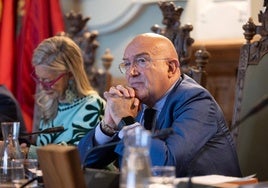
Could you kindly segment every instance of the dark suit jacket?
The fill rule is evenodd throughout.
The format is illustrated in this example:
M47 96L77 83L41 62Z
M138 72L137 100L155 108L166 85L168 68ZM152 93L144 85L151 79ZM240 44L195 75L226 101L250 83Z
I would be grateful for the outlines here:
M0 85L0 122L11 121L16 121L20 122L20 133L24 132L25 134L26 130L24 120L22 115L20 107L17 101L13 95L4 85ZM29 140L25 139L20 139L20 142L25 141L25 142ZM2 141L2 131L0 131L0 138Z
M222 111L216 102L207 90L202 87L189 77L185 75L180 82L178 81L167 97L165 104L157 120L156 129L160 130L171 127L174 129L175 134L170 135L164 139L152 139L151 143L150 154L152 165L169 165L176 166L176 173L177 177L196 176L200 175L217 174L232 176L241 176L239 164L234 143L226 124ZM92 152L86 162L87 166L96 168L108 163L110 158L114 157L113 152L119 155L120 160L123 155L123 143L119 143L115 148L111 148L96 150ZM94 131L92 131L80 141L79 146L80 156L83 158L89 148L94 147Z

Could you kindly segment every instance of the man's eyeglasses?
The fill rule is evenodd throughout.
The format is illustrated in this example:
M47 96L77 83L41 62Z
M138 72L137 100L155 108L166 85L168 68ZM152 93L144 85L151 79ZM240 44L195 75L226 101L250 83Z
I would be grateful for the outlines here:
M125 61L119 64L119 68L121 72L121 73L125 74L128 73L132 66L135 66L137 68L147 68L150 64L151 62L161 60L168 60L170 59L166 58L153 59L148 56L141 56L134 58L134 59L132 63L128 60L123 60Z
M33 71L31 75L34 80L37 84L41 84L44 89L46 90L50 90L54 84L64 76L70 72L65 72L61 74L57 77L54 79L50 81L44 81L40 80L34 71Z

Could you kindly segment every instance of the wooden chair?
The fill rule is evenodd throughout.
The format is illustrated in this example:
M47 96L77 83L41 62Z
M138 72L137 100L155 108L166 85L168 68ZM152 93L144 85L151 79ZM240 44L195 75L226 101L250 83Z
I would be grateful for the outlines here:
M111 86L112 82L112 77L109 71L113 60L113 56L111 54L109 49L107 49L102 57L102 61L104 69L97 69L95 65L95 59L96 51L99 45L97 39L98 35L98 31L92 31L90 32L86 26L86 24L90 19L90 17L85 17L80 13L76 13L73 11L71 11L65 15L65 21L66 31L59 33L59 35L63 35L69 37L76 42L77 45L81 48L83 56L85 68L88 78L93 87L98 91L102 97L104 91L108 90Z
M193 29L193 26L191 24L187 24L181 27L180 18L183 11L183 8L179 6L177 8L173 2L159 2L158 5L162 12L163 18L162 23L167 26L163 28L156 24L151 27L151 30L156 33L163 35L170 39L174 45L176 49L178 54L182 72L185 73L194 79L200 84L205 87L206 85L206 74L205 67L208 61L210 55L208 51L204 48L199 49L195 52L196 62L191 64L190 61L192 53L192 44L194 43L194 39L190 37L190 33Z
M236 140L238 155L243 175L257 174L258 180L263 181L268 179L268 152L267 147L268 139L268 108L266 107L268 103L267 95L268 91L268 85L267 83L268 75L268 17L267 0L264 1L265 12L260 11L259 18L260 25L255 25L252 19L250 18L247 23L243 26L246 43L241 47L239 64L237 76L236 91L233 118L231 127L233 136ZM255 37L259 37L258 41Z

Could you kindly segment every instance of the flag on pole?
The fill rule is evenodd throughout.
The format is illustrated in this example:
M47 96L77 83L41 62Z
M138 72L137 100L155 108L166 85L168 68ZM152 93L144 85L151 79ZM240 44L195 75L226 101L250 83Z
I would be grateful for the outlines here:
M14 81L16 81L12 78L15 78L17 73L15 70L16 64L15 59L16 55L16 13L17 1L15 0L0 0L0 84L4 84L10 91L14 92L15 87L14 85Z

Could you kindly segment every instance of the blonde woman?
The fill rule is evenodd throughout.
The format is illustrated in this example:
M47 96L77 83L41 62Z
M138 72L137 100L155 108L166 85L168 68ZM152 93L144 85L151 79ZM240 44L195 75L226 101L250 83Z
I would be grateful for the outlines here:
M53 127L62 126L64 127L64 131L59 133L45 134L41 134L37 136L36 145L39 146L46 145L51 143L58 144L77 145L80 139L96 125L102 119L104 112L104 108L105 102L91 86L87 78L84 68L82 56L80 49L70 38L62 36L56 36L43 40L35 50L33 55L32 62L34 69L32 76L36 82L39 89L39 92L35 95L37 105L41 114L41 119L39 127L39 130Z

